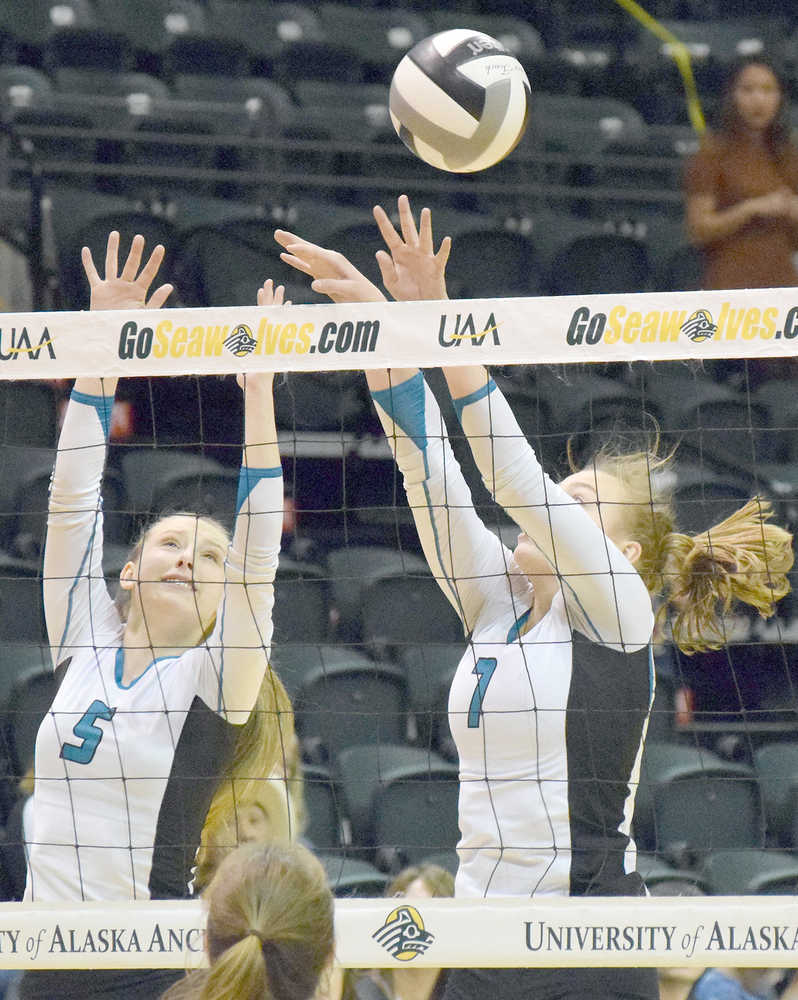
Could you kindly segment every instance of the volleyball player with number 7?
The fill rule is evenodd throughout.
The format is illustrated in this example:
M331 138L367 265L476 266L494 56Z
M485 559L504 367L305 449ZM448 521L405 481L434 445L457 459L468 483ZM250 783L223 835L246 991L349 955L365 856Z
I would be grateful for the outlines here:
M102 507L100 493L116 379L77 379L61 432L51 487L44 564L44 601L49 640L60 686L37 735L32 829L28 833L28 871L25 900L50 902L136 900L186 897L206 811L267 677L275 577L282 527L282 472L274 420L271 373L241 376L245 401L244 447L233 538L216 521L187 512L163 517L148 528L121 571L120 586L128 604L122 613L107 591L102 568ZM118 265L119 233L108 236L104 277L100 277L87 248L82 260L91 288L91 309L137 309L162 306L172 290L167 284L147 295L165 253L159 245L141 267L144 239L136 235L120 273ZM29 972L23 979L21 997L156 997L181 975L171 970ZM257 295L260 305L282 304L282 292L267 282ZM128 934L120 937L122 948L132 945Z
M552 895L635 896L646 893L635 867L630 826L642 748L654 687L651 641L655 618L651 597L661 597L660 615L673 611L673 639L688 652L723 642L720 614L740 598L767 616L789 587L785 575L792 562L791 535L771 522L768 504L755 499L708 534L691 537L675 532L668 499L658 495L651 474L666 461L648 453L625 455L606 449L557 485L545 474L494 381L482 368L462 367L445 371L455 410L488 490L521 529L513 551L481 522L449 444L436 400L419 371L408 369L366 373L376 407L400 470L429 566L471 637L451 685L449 721L458 750L460 773L458 868L455 895L461 898ZM454 969L447 985L446 1000L527 1000L651 1000L659 995L655 969ZM428 209L422 212L418 230L406 197L399 199L400 235L380 207L374 213L388 250L376 254L385 286L395 299L446 299L444 272L450 244L448 237L435 254ZM314 277L313 288L337 301L385 298L344 256L278 230L283 260Z

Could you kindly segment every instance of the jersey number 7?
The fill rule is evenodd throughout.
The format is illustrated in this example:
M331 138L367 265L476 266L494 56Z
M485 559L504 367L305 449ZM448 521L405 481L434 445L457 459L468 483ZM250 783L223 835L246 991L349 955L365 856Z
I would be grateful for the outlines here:
M496 657L480 657L472 671L477 677L477 683L471 699L468 715L468 728L479 728L481 710L486 691L497 665Z
M95 724L99 718L110 722L117 710L108 706L100 700L94 700L87 711L75 725L72 732L81 741L78 745L66 742L62 745L60 756L65 759L78 764L87 764L91 762L103 736L103 730Z

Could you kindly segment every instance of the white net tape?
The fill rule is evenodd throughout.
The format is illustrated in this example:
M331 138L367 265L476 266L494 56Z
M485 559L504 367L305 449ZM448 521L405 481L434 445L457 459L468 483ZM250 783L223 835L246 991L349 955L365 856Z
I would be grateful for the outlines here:
M95 313L90 319L82 312L4 314L0 338L0 378L33 379L85 376L136 376L227 373L250 370L312 371L391 367L406 365L528 364L787 357L798 354L798 308L795 289L787 289L464 300L348 305L296 305L290 309L245 307Z
M144 376L227 373L251 370L314 371L408 366L546 364L597 362L787 358L798 354L798 296L793 288L752 291L666 293L351 305L297 305L289 309L247 307L124 312L6 314L0 329L0 379L49 379L82 376ZM356 968L399 966L411 960L416 966L793 966L798 954L798 902L790 897L715 897L698 898L421 900L341 899L336 904L338 962ZM0 904L0 967L9 969L56 968L190 968L202 963L204 913L200 902L163 901L142 903Z

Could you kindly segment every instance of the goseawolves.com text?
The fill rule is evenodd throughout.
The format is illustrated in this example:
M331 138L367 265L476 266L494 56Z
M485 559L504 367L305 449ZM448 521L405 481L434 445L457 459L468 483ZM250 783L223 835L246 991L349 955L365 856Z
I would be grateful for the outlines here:
M327 322L319 330L314 323L274 323L263 318L257 328L244 328L251 337L251 346L245 353L256 355L284 355L314 353L370 353L376 350L380 324L378 320ZM161 357L184 358L221 356L232 333L243 328L224 324L187 326L174 324L171 320L163 320L154 327L142 326L131 320L121 327L117 356L124 360L135 358Z

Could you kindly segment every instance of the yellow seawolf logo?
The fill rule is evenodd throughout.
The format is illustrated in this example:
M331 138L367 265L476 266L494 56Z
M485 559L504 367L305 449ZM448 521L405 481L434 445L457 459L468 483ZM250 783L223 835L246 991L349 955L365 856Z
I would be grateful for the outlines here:
M236 357L240 358L251 354L257 345L257 340L253 337L251 328L244 324L240 324L234 328L232 332L223 342L225 347Z
M434 940L434 935L425 929L423 921L418 911L410 905L404 904L391 911L384 924L371 936L377 941L396 959L403 962L409 962L426 951Z
M698 309L681 325L680 332L686 335L689 339L695 343L701 343L713 337L717 330L717 326L713 321L711 314L706 309Z

